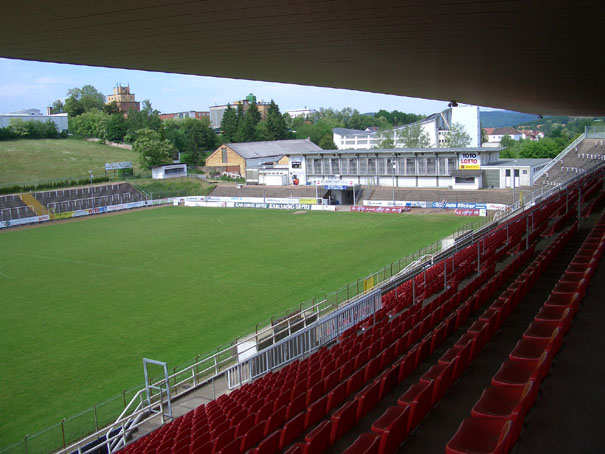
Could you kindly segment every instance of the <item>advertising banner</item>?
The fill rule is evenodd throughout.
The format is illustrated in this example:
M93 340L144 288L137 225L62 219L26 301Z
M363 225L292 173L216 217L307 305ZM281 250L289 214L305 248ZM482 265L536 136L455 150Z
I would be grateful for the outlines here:
M7 228L13 226L23 225L28 224L39 222L47 221L50 219L49 215L44 215L42 216L37 216L25 218L9 220L4 221L0 221L0 228Z
M412 207L427 208L427 202L421 201L403 201L395 200L395 206L408 207ZM364 206L378 206L393 207L393 201L377 200L364 200L363 203Z
M299 198L299 203L304 204L312 205L316 205L317 204L317 200L313 198L311 199L301 198L300 200Z
M352 206L350 211L357 212L362 212L385 213L395 213L399 214L403 212L403 208L399 207L366 207Z
M455 209L455 214L461 216L479 216L480 214L480 210L476 209Z
M57 213L53 214L52 217L54 220L65 219L73 217L74 213L74 211L66 211L68 212Z
M459 170L480 170L480 155L476 152L469 152L467 153L460 153L458 157L459 157L459 167L458 165Z
M132 162L116 162L112 163L105 163L105 170L117 170L121 169L132 168L133 167Z

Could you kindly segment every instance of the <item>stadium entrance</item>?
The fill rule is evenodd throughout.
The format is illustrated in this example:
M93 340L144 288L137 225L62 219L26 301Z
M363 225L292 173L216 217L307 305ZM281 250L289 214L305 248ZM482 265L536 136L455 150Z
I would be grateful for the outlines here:
M322 182L324 188L327 192L324 198L328 197L330 201L330 204L339 205L356 205L359 194L361 190L361 185L357 184L347 183L342 181L326 182Z

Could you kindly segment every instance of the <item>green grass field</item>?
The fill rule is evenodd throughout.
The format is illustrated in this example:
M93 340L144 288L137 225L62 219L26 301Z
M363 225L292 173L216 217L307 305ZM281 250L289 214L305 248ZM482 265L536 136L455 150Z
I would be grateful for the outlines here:
M0 446L21 440L26 433L33 433L143 382L142 357L167 361L171 369L253 330L255 324L313 297L320 296L367 275L437 239L446 236L469 219L448 215L399 215L355 213L290 212L263 210L166 207L0 233L0 287L2 316L0 320L0 356L3 362L0 408Z
M135 165L135 173L139 170L137 163L138 154L132 151L77 139L45 139L43 140L21 140L0 142L0 162L7 164L0 165L0 184L33 183L43 181L76 177L86 179L89 175L88 171L92 170L95 176L105 176L104 163L130 161Z

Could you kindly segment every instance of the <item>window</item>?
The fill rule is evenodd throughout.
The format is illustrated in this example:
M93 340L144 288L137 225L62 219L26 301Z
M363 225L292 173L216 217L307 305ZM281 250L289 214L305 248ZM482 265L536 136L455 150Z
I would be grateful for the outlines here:
M368 173L367 170L367 158L360 158L359 163L359 173L363 175L365 175Z
M321 159L316 158L311 160L311 173L314 174L322 174L322 172Z
M328 158L324 158L323 161L323 174L326 175L331 174L330 167L330 159Z
M447 174L450 175L451 175L454 170L456 170L456 159L454 158L448 158L448 163Z
M398 158L398 174L402 175L405 174L405 158Z
M371 175L375 175L376 173L376 158L369 158L367 159L368 163L368 174Z
M301 162L295 161L293 162L292 163L292 168L295 169L300 169L301 167Z
M383 158L377 158L378 170L378 174L383 175L387 173L385 167L385 159Z
M347 160L348 162L348 174L351 175L355 175L358 173L357 164L357 159L355 158L351 158Z
M427 158L426 163L427 161L427 174L432 175L436 174L436 159L434 158Z
M227 163L228 161L228 154L226 146L221 148L222 156L222 163Z
M396 159L394 158L387 158L386 161L386 172L388 175L392 175L396 174Z
M438 174L441 175L447 175L447 158L438 158Z
M415 175L416 173L415 162L415 158L406 158L406 170L405 174L408 175Z
M340 160L337 158L332 158L331 161L331 169L332 169L331 173L335 175L341 173L340 168Z
M455 177L455 183L458 184L462 183L465 184L469 184L467 183L474 184L475 182L475 178L473 177Z
M417 158L418 171L418 175L426 175L427 173L427 158L424 158L420 157L422 158Z

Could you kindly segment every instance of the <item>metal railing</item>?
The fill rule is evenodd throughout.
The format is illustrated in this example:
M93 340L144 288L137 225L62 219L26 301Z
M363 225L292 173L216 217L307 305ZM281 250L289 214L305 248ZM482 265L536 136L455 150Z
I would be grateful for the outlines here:
M573 149L582 141L586 138L586 134L583 133L571 143L562 151L549 163L543 168L538 171L534 176L534 181L536 181L555 165L555 164L559 162Z
M353 307L358 300L360 305L369 304L369 295L381 294L420 273L428 266L479 240L496 225L517 214L518 210L527 210L554 194L563 190L605 164L601 161L584 173L573 177L559 187L537 190L527 196L523 203L519 200L508 209L502 219L495 220L482 218L457 229L453 236L458 240L445 251L437 241L387 266L363 279L358 280L324 297L318 302L314 299L288 311L281 317L272 317L270 322L256 325L255 332L219 347L207 355L198 355L192 364L173 369L167 380L156 381L154 385L169 387L172 398L177 398L197 387L208 384L214 388L214 381L226 374L233 385L242 384L264 373L271 368L280 366L323 345L365 315L373 313L368 306L355 313ZM22 442L14 445L1 453L23 453L46 452L59 448L58 454L91 452L94 448L88 447L100 438L113 450L123 446L130 432L159 413L163 414L164 397L161 393L151 393L148 401L146 396L147 386L118 396L111 401L123 399L123 407L117 419L99 430L98 411L104 404L98 405L80 415L94 415L95 423L94 429L79 434L83 439L71 444L65 430L66 419L54 427L55 434L52 438L54 446L37 449L33 442L51 429L27 438ZM132 397L127 403L127 395ZM318 335L319 326L323 327Z

